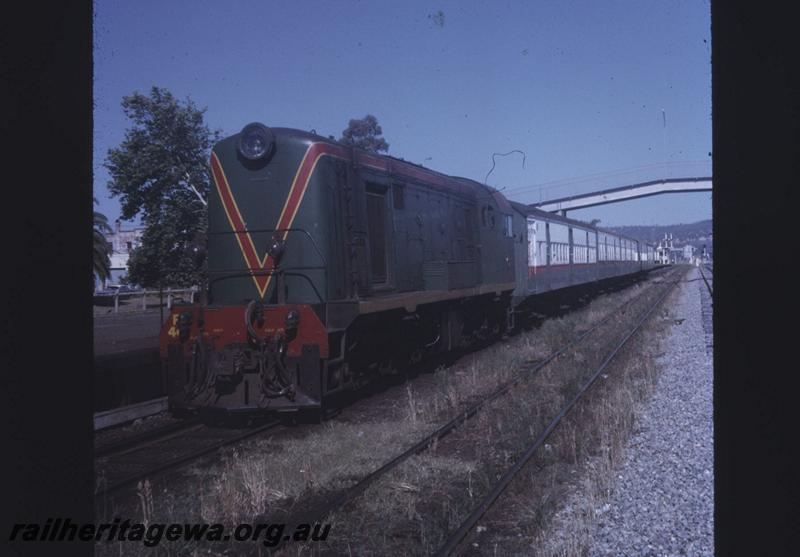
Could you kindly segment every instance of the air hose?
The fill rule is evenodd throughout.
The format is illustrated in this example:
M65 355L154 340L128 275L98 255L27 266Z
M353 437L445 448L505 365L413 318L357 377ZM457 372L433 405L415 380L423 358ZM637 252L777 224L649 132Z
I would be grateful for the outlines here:
M260 336L253 326L254 321L263 324L263 307L261 303L255 300L251 300L246 307L244 314L246 328L250 339L258 346L258 364L262 390L266 397L271 398L286 396L293 400L294 394L294 389L283 361L286 347L285 340L282 331L276 331L271 340Z
M187 395L189 400L195 397L210 384L211 379L208 372L208 368L206 358L206 348L202 340L201 335L197 335L192 351L192 358L190 367L191 371L191 377L192 381Z

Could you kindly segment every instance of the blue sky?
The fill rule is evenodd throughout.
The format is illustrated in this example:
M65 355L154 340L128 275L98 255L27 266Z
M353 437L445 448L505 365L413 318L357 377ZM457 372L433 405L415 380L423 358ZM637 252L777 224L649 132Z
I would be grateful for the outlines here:
M95 0L94 33L94 186L100 209L113 221L120 215L118 200L108 197L103 160L108 149L121 143L128 123L119 104L123 96L158 85L207 109L206 122L228 136L252 121L339 136L350 118L374 114L381 124L392 154L446 173L483 181L492 164L492 154L519 149L526 153L524 169L521 155L501 156L487 183L508 190L510 199L529 202L661 177L711 174L711 124L710 8L707 1L645 2L494 2L240 1L222 2L159 0ZM687 223L712 217L709 192L662 196L569 213L579 219L599 218L604 225Z

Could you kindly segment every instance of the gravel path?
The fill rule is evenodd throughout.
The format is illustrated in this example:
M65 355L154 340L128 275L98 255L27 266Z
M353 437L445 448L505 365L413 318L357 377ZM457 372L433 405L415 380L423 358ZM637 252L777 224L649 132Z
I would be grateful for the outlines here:
M706 341L711 338L710 299L704 283L696 267L687 276L674 309L676 318L685 320L673 328L664 345L666 352L660 361L664 368L651 400L643 414L629 443L624 464L618 472L616 484L608 503L596 510L597 520L589 552L590 556L623 555L640 556L713 555L713 456L712 357Z

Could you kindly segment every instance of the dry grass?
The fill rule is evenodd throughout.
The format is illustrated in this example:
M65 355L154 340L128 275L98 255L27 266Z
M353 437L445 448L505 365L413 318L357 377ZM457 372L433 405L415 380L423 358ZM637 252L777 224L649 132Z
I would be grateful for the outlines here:
M615 479L615 471L623 460L626 443L635 426L637 415L656 384L659 372L656 360L660 349L658 341L671 322L669 311L661 311L649 324L646 331L633 339L606 371L605 378L594 388L589 397L557 432L549 443L551 448L529 464L523 474L509 488L507 498L487 515L488 529L469 542L479 544L473 549L482 554L519 554L545 556L585 555L591 541L590 537L597 517L602 513Z
M355 424L336 420L317 427L301 438L279 438L253 441L225 453L219 462L192 468L184 481L155 492L149 514L159 521L195 520L230 524L252 521L254 516L268 516L274 521L295 512L304 502L317 500L345 489L470 404L510 380L530 360L540 360L642 290L637 286L594 300L589 306L563 317L544 322L540 328L503 341L467 357L449 368L441 368L382 397L380 418ZM508 468L525 442L545 425L580 379L574 370L584 369L599 357L600 347L609 339L604 336L586 344L582 351L556 361L515 391L492 405L430 452L410 460L372 487L347 511L331 518L333 525L326 549L345 554L429 553L441 544L443 533L455 526L495 481L499 470ZM552 460L579 461L584 455L577 428L570 441L554 440L545 454ZM546 494L530 503L523 513L542 528L547 523L556 494ZM322 546L288 545L285 554L303 554ZM552 486L561 486L563 471L543 475ZM181 548L178 554L191 554L199 549L192 545Z
M422 423L405 420L405 427L395 427L395 422L378 422L359 424L329 422L303 438L283 440L278 443L263 441L232 451L223 457L213 484L204 489L208 503L204 510L204 519L216 521L229 519L244 520L257 515L271 515L289 511L295 502L313 493L334 493L350 486L396 453L397 447L409 445L428 428ZM196 473L199 478L208 478L210 471L197 469Z
M611 326L592 334L582 349L560 359L483 411L425 455L408 461L368 490L357 505L336 517L343 530L329 546L334 552L345 552L347 548L358 548L358 554L395 554L424 555L436 550L451 530L466 516L480 497L487 493L500 474L512 464L533 436L542 430L568 399L572 397L591 370L601 363L609 345L628 327L631 319L613 320ZM456 396L468 398L476 374L498 385L505 378L494 371L498 362L517 370L527 355L513 350L494 350L476 361L477 371L466 368L464 380L457 386L444 380L439 393L431 402L445 405ZM568 422L545 452L544 462L563 463L574 466L586 456L586 445L582 437L584 428ZM522 515L532 517L537 529L545 526L553 508L552 503L560 498L568 470L556 466L551 474L540 477L550 486L541 497L533 499L533 508L529 502ZM562 343L573 336L578 324L567 318L549 322L551 337ZM396 485L409 485L415 487L398 494ZM518 344L531 343L531 338L516 339ZM379 539L369 533L381 531ZM400 505L405 512L399 512L395 505ZM370 502L381 501L378 507Z

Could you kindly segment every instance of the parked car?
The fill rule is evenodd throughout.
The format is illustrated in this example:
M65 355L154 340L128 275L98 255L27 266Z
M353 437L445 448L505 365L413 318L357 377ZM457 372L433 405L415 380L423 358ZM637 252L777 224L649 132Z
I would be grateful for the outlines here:
M133 285L113 285L109 287L114 289L120 294L124 293L128 293L139 292L142 290L140 287Z
M93 300L93 304L104 306L109 305L113 305L115 296L122 294L128 294L137 292L141 292L142 288L132 285L108 285L106 289L101 290L94 293Z

